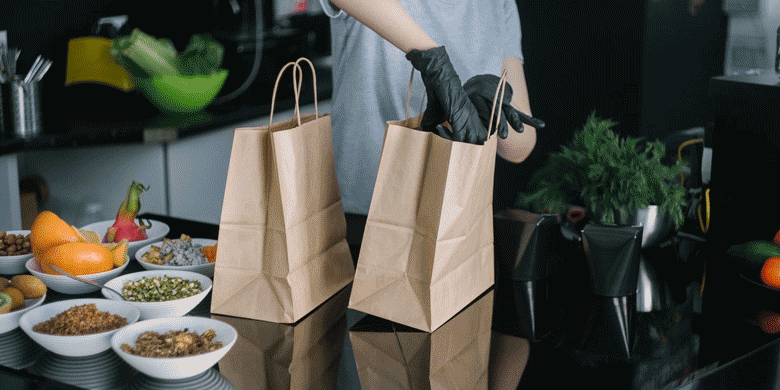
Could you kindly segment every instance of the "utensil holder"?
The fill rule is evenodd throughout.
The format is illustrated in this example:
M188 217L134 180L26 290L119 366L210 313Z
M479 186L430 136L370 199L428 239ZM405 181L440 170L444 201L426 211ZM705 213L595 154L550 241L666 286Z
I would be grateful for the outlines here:
M40 92L40 83L35 81L31 82L26 82L15 80L0 84L0 100L2 103L2 123L4 127L1 132L6 136L12 136L25 139L34 138L42 132L42 116Z

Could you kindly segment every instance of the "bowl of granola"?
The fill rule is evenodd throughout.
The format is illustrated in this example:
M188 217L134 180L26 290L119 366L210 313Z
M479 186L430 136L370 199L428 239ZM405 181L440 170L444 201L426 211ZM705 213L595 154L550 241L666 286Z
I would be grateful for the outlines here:
M135 255L136 259L145 270L180 270L200 273L210 278L214 277L215 263L215 250L210 252L212 248L216 248L217 240L202 238L192 238L184 234L178 239L165 239L139 248Z
M156 378L170 380L189 378L204 372L216 364L234 345L238 337L236 329L227 323L214 319L203 317L186 316L142 321L122 329L114 334L111 339L111 347L123 360L143 374Z
M107 298L120 301L125 301L139 309L141 320L182 316L187 314L201 302L211 290L212 282L210 278L195 272L175 270L156 270L154 271L144 271L125 274L108 281L105 286L123 293L124 297L120 297L115 293L107 289L101 289L102 294Z
M110 340L114 333L121 328L130 324L134 324L139 318L139 310L127 302L90 298L66 300L46 304L34 308L22 315L19 322L20 328L33 340L44 348L59 355L70 356L74 357L95 355L111 348Z

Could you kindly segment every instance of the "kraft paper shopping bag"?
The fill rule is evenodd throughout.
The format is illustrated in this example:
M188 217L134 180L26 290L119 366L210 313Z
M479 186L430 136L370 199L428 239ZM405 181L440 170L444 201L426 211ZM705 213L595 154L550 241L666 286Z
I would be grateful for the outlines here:
M494 295L492 290L477 299L453 318L432 333L424 332L372 316L367 316L352 327L349 334L362 389L443 389L487 389L489 380L489 360L491 349L491 329Z
M349 287L343 289L296 324L282 324L227 316L211 315L214 318L232 325L238 331L238 338L233 348L219 361L219 372L238 389L255 390L253 389L282 390L336 389L338 368L347 327L346 315L349 292Z
M302 58L283 67L277 78L272 97L271 114L268 126L239 128L235 129L218 237L219 247L216 260L211 309L211 313L283 323L294 323L352 281L354 266L346 239L346 223L336 177L329 115L318 113L316 98L316 73L313 78L315 87L315 114L301 115L299 108L302 73L300 61L308 62L314 74L313 64L307 59ZM273 123L273 113L277 89L281 76L288 67L292 69L295 100L295 117L285 122Z
M406 120L388 122L375 186L364 233L350 300L350 308L428 332L435 330L491 286L494 281L493 225L492 194L497 142L497 136L493 135L482 145L450 141L432 133L419 130L422 114L408 119L408 107ZM500 90L503 99L504 73L494 101L494 114Z

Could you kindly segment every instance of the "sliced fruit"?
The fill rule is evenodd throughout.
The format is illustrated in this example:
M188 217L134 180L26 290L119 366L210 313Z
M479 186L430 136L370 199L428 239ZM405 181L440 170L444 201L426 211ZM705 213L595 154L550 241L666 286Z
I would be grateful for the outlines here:
M4 314L10 312L13 305L13 301L11 296L5 293L0 292L0 314Z
M75 226L73 226L73 227L81 237L84 242L99 244L102 240L100 236L97 232L79 229L75 228Z
M41 280L34 276L24 274L26 275L17 275L12 277L11 282L13 287L21 291L25 299L29 299L38 298L44 295L47 291L47 287Z
M113 269L114 265L113 256L110 250L100 244L96 244L81 242L74 242L60 245L50 249L41 254L39 258L43 272L50 274L60 274L54 270L48 265L54 265L66 272L76 275L83 275L104 272Z
M25 300L24 296L21 291L14 287L7 287L1 291L11 297L12 301L12 305L10 310L14 310L20 306L25 305Z
M110 249L112 254L115 267L120 267L124 265L127 260L128 251L129 245L129 240L125 238L118 243L114 244L114 248Z
M31 248L36 257L46 250L65 243L82 241L82 238L75 227L68 224L51 211L43 211L35 219L30 229L30 240Z

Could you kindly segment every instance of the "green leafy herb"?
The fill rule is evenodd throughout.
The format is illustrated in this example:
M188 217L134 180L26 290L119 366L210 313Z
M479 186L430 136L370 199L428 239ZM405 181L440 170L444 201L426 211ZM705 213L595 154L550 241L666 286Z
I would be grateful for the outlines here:
M616 123L611 120L598 118L592 112L581 131L576 132L570 144L563 146L561 151L550 156L547 164L534 174L531 183L532 192L519 196L518 206L541 212L563 213L568 205L579 205L592 210L602 210L601 223L614 223L621 220L622 215L652 205L658 205L660 210L670 213L677 229L684 223L684 208L687 203L685 189L677 182L686 164L680 160L671 166L664 165L661 161L665 154L665 146L659 141L648 142L640 138L622 138L611 129Z

